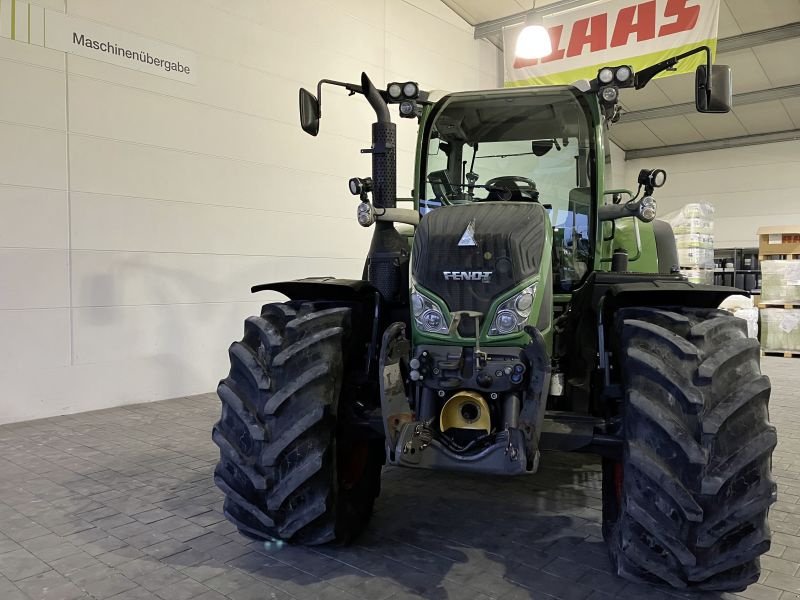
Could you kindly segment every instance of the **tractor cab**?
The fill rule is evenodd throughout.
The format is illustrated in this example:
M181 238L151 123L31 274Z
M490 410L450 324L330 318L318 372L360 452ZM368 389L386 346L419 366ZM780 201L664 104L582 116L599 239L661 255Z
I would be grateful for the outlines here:
M545 209L548 229L552 231L555 293L569 293L591 269L593 206L598 187L598 175L593 165L598 152L598 143L595 126L598 116L582 93L570 86L532 90L519 88L476 93L449 94L428 110L420 131L418 205L421 216L442 206L490 203L538 203ZM499 204L491 210L498 213L506 208Z

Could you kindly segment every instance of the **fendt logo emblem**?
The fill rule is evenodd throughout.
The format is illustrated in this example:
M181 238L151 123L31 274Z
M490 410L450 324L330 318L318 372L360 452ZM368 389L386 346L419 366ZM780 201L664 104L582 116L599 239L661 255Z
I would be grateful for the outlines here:
M490 283L493 272L479 271L443 271L444 280L455 281L479 281L483 283Z
M477 246L477 243L475 239L475 219L472 219L468 224L458 243L458 247L471 246Z

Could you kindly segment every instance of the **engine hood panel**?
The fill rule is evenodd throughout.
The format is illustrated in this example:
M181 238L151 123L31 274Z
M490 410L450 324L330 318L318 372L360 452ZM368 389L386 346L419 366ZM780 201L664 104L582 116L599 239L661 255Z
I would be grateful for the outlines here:
M412 262L412 275L417 283L442 298L451 311L462 310L478 311L486 314L493 299L521 282L538 274L543 260L550 260L544 254L548 218L545 209L539 203L517 202L483 202L472 204L446 206L427 213L421 220L414 239Z

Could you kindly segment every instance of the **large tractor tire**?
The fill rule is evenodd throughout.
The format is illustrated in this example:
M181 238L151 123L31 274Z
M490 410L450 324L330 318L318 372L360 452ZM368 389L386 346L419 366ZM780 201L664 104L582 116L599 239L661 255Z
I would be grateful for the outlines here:
M622 462L603 462L604 532L615 569L622 578L692 590L740 591L760 577L759 556L769 549L768 507L776 500L776 486L771 477L771 454L777 443L776 430L768 421L769 378L761 374L759 342L746 336L746 322L720 310L628 308L617 312L619 362L623 383L622 431L624 446Z
M350 308L317 309L312 303L300 305L278 303L265 305L260 316L246 319L243 341L233 343L229 350L231 367L229 376L219 383L218 394L222 403L222 415L211 436L220 449L220 459L214 474L215 483L225 493L224 514L244 535L256 539L273 539L308 545L349 542L366 526L379 491L381 467L384 461L383 441L369 438L348 426L348 414L340 400L346 364L347 335L350 329Z

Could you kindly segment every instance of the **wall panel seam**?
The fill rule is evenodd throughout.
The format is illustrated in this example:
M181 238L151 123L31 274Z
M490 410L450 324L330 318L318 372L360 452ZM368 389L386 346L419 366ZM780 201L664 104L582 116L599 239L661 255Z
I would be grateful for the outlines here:
M67 191L67 245L68 249L67 256L68 294L70 308L73 304L73 283L72 260L72 227L71 176L70 153L70 110L69 87L69 54L65 53L64 56L65 66L64 70L65 94L65 130L66 128L65 143L66 185ZM70 358L69 363L71 365L75 364L74 341L74 325L72 311L70 311L69 320L69 354ZM65 12L67 8L67 0L65 0Z
M24 246L2 245L0 251L9 250L31 250L94 253L136 253L162 255L211 256L226 257L271 258L287 258L342 261L364 261L364 256L337 256L295 255L261 254L224 253L214 252L198 252L157 250L145 249L141 250L97 248L64 247L34 246Z
M7 125L41 130L54 132L64 134L68 133L66 127L62 129L27 123L16 121L9 121L0 119L0 125Z
M220 306L227 305L250 304L254 303L252 299L246 300L233 300L211 301L179 302L181 301L172 302L131 304L83 305L72 306L72 310L97 309L132 308L147 307L161 307L184 306L202 306L207 305Z
M22 66L31 67L56 73L64 73L64 70L60 68L48 66L43 64L16 58L11 58L7 56L0 56L0 62L5 62L17 64ZM63 54L61 51L55 50L50 50L53 52ZM37 48L41 48L38 45Z
M38 307L11 308L0 308L0 313L22 312L29 311L66 311L71 310L69 306L63 305L65 306Z
M263 254L233 253L215 252L197 252L166 250L138 249L100 248L89 248L73 247L72 252L90 252L103 253L107 252L116 253L170 254L180 255L213 256L250 257L293 259L305 259L346 260L364 260L364 256L343 256L299 255Z
M226 160L250 165L284 167L279 164L271 163L249 159L224 155L201 152L194 150L190 150L183 148L178 148L128 139L118 138L83 132L71 131L69 135L91 139L95 139L125 143L142 147L176 152L192 156L200 156ZM307 171L305 172L324 174L334 176L334 174L320 171Z
M441 58L451 63L465 67L477 73L492 74L490 71L483 71L476 66L474 61L472 62L462 62L440 52L437 52L434 48L424 47L424 51ZM403 42L410 44L415 44L415 41L394 33L387 31L387 37L392 37ZM420 82L423 88L425 88L424 82Z
M248 165L275 167L283 169L289 169L301 172L318 174L333 177L337 177L341 176L344 183L346 177L338 173L296 169L279 164L223 155L200 152L195 150L191 150L158 145L134 140L117 138L82 132L71 131L70 135L74 137L76 136L88 139L95 139L128 144L146 148L152 148L185 154L191 156L200 156L235 162ZM405 150L398 148L397 150L398 154L414 155L416 150ZM350 138L344 138L344 136L338 136L344 139L350 139L364 144L368 144L362 140L357 140ZM330 134L329 135L335 136L338 134Z
M686 193L671 194L661 193L657 195L658 199L666 200L671 199L679 199L697 196L707 197L708 196L725 196L732 194L771 192L800 190L800 188L782 186L780 187L770 187L746 188L741 187L734 190L727 190L715 192L693 193L692 192Z
M40 186L26 185L22 184L8 183L0 181L0 188L6 187L11 188L18 188L32 190L54 191L57 192L67 192L67 188L57 188Z
M406 0L398 0L401 2L414 9L419 11L424 14L437 20L439 23L444 24L460 33L464 33L470 37L470 40L475 41L473 35L473 27L469 26L469 29L462 29L457 26L422 8L413 3ZM454 12L454 15L468 25L468 22ZM452 10L446 5L447 10Z
M332 219L350 221L356 221L350 216L345 216L285 210L247 206L222 204L201 202L171 198L154 197L130 195L115 193L90 191L75 189L72 192L82 194L98 196L106 196L118 198L123 198L131 200L139 200L151 202L170 203L236 210L248 210L271 213L312 217L317 218Z
M101 83L112 86L135 90L141 92L212 109L253 118L267 122L285 124L299 127L298 122L294 120L291 121L262 115L224 106L166 93L152 89L93 76L75 72L70 75L75 78L85 79ZM332 133L346 139L352 139L358 141L364 141L358 138Z
M203 301L191 302L176 302L154 303L130 304L87 305L64 306L29 306L17 308L8 308L0 307L0 313L20 312L29 311L44 311L51 310L68 311L73 312L77 310L90 309L138 308L139 307L166 307L177 306L226 305L252 304L253 300L248 300Z
M219 6L205 0L196 0L203 4L207 7L237 18L247 21L245 18L231 11L226 10ZM370 21L363 18L362 17L347 10L340 10L340 12L348 16L369 26L374 26L376 23ZM333 5L339 9L339 6L334 2L327 1L326 4Z

